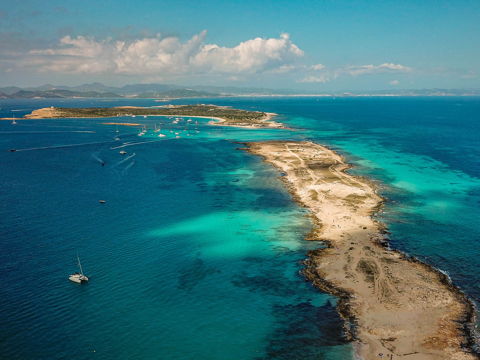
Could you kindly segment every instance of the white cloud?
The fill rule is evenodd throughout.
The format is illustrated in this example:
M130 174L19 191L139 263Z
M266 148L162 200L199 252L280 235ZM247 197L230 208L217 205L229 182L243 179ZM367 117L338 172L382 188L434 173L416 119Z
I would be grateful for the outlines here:
M304 83L325 83L331 80L329 74L325 73L320 75L314 76L315 75L307 76L297 82Z
M57 46L52 48L32 50L24 57L22 62L23 66L30 66L42 71L68 73L144 75L166 75L171 76L187 74L205 74L209 73L228 74L252 74L276 69L280 72L289 71L296 60L303 56L303 51L296 46L290 39L288 34L281 34L279 38L257 38L245 41L233 47L224 47L214 44L208 44L204 42L207 32L203 31L185 42L176 37L164 37L160 36L129 41L115 41L109 38L102 40L82 36L74 37L67 36L62 38Z
M278 66L278 67L271 70L270 72L276 74L280 74L287 73L291 72L295 70L301 69L301 67L295 65L289 64L283 64L285 65Z
M388 83L391 85L395 85L393 86L399 85L400 81L399 83L399 80L393 80Z
M384 63L379 65L372 65L374 64L355 66L350 66L343 69L347 74L354 76L377 73L386 72L410 72L412 69L409 67L400 64L388 63Z
M386 73L387 72L391 73L412 72L412 68L404 65L392 63L383 63L378 65L369 64L367 65L359 65L336 68L337 69L329 69L321 64L314 65L307 68L308 71L309 69L311 73L296 82L302 83L325 83L344 76L351 76L355 77L370 74ZM313 74L312 70L316 70Z
M325 65L321 64L314 64L316 65L312 65L310 68L311 70L318 71L325 69Z
M304 53L298 46L293 43L288 34L282 34L275 38L254 38L241 42L234 46L228 47L206 42L207 31L203 31L184 41L174 36L156 36L130 40L98 39L86 36L64 36L56 45L28 51L16 51L14 55L6 56L5 49L0 56L0 68L11 68L13 72L23 71L64 74L82 76L92 75L96 77L107 77L125 75L134 77L141 81L165 81L198 77L235 81L247 81L261 75L267 77L299 78L298 83L327 83L339 78L360 76L384 73L395 74L411 72L412 68L401 64L388 62L378 64L352 65L334 68L330 68L321 63L314 62L309 64L301 61Z

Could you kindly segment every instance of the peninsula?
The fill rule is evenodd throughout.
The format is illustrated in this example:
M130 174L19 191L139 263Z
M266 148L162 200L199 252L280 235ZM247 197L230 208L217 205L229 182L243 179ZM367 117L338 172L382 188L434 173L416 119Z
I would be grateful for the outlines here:
M315 227L307 239L323 241L328 247L309 252L304 275L317 287L340 298L338 309L345 321L347 333L355 342L356 354L363 359L401 359L424 360L479 359L468 347L471 343L469 326L474 322L474 307L462 292L453 286L445 275L429 266L388 247L384 234L384 226L372 217L378 210L383 200L377 195L375 185L364 179L345 173L349 166L340 155L323 146L310 142L274 141L248 143L248 151L259 156L285 174L282 178L295 200L310 210Z
M242 110L224 106L208 105L200 104L202 105L169 105L149 107L126 106L106 108L72 108L50 107L38 109L29 114L25 115L25 119L62 118L102 118L128 116L172 116L203 117L217 120L217 125L255 128L259 127L280 128L284 125L270 120L277 114L263 112Z

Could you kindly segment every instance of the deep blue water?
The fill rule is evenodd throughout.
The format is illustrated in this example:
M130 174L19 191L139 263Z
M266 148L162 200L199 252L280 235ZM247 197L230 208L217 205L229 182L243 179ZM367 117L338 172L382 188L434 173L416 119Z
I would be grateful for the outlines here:
M351 359L351 347L342 336L342 323L335 312L335 299L312 288L299 274L307 249L321 245L302 241L310 226L305 210L295 205L282 186L275 171L255 157L238 149L241 141L283 138L315 140L337 149L357 166L351 171L376 179L388 201L379 217L389 226L392 245L447 271L455 283L479 303L480 205L480 99L476 98L277 98L209 99L214 104L276 112L294 131L235 129L209 126L206 119L175 124L165 117L134 118L152 129L156 123L166 136L160 139L152 131L140 138L136 128L119 127L120 141L114 141L116 127L102 124L103 119L22 120L16 125L0 121L0 329L0 358L17 359ZM0 100L0 116L19 116L43 106L74 106L159 105L151 100ZM78 251L90 282L82 287L68 281L68 274L76 270L75 257ZM57 146L49 149L8 152L11 148L22 149ZM196 103L195 99L176 103Z

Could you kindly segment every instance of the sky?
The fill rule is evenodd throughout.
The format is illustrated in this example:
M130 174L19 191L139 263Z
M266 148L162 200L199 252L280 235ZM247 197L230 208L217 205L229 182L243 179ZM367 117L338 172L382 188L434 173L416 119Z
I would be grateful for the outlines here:
M395 0L303 0L290 1L280 0L210 0L194 1L172 0L47 0L0 0L0 86L35 86L44 84L69 85L97 82L115 86L136 83L163 83L183 85L208 85L275 88L317 91L445 88L480 88L480 0L468 0Z

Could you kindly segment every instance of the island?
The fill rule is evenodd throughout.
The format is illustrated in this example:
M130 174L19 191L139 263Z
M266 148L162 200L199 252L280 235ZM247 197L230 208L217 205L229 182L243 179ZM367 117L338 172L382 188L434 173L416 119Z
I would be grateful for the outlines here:
M25 119L62 118L102 118L132 116L171 116L202 117L216 120L218 125L254 128L258 127L279 128L284 127L283 125L271 120L277 114L257 111L252 111L237 109L225 106L209 105L201 104L199 105L169 105L149 107L126 106L105 108L73 108L51 107L43 108L32 111L32 113L25 115Z

